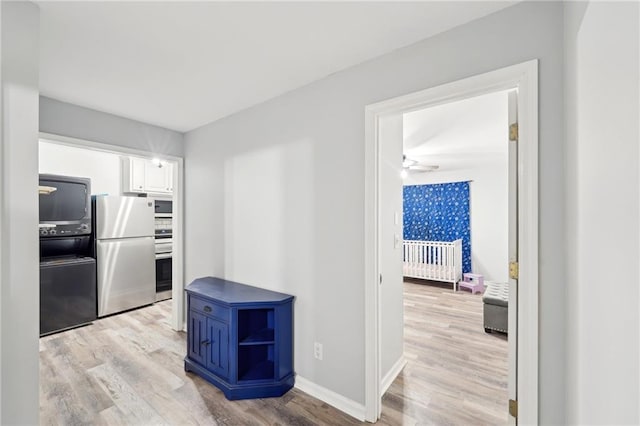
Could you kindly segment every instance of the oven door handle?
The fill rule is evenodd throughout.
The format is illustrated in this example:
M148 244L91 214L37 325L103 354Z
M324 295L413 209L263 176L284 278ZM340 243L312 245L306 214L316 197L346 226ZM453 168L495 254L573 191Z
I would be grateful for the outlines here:
M172 257L172 253L160 253L155 255L156 260L165 259L169 259Z

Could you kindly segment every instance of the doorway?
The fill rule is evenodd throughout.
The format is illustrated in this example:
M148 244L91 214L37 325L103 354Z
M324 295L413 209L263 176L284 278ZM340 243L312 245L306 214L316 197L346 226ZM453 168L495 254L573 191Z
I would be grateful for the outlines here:
M390 241L382 224L384 206L381 198L384 182L380 179L384 168L382 152L388 148L382 142L386 133L397 129L403 113L502 90L518 89L519 137L517 156L517 172L518 203L514 215L517 219L517 233L519 237L517 244L519 272L517 286L514 281L510 284L510 307L510 323L509 332L512 343L509 373L509 396L514 402L510 407L519 403L518 419L524 423L537 423L538 334L537 329L538 314L537 249L538 241L537 138L537 62L535 60L367 106L365 124L365 318L366 325L365 340L366 357L365 366L365 419L374 422L380 417L383 385L381 376L382 350L381 298L385 290L382 269L381 243ZM519 312L521 320L516 323L514 312ZM398 235L393 235L394 245L398 245ZM515 417L510 417L510 422L515 424ZM394 221L398 222L397 214Z
M500 289L499 298L490 301L503 304L508 286L509 240L509 160L508 115L509 91L498 91L402 114L402 143L403 165L398 158L385 158L386 145L399 142L382 138L383 168L380 179L397 182L402 195L400 224L390 227L402 237L402 247L394 248L382 241L381 250L383 282L382 286L381 315L383 420L395 416L398 398L403 401L403 414L422 421L447 422L459 424L506 424L508 362L507 307L482 303L486 287L487 297ZM403 329L389 329L386 324L389 316L399 316L396 310L402 310ZM383 192L381 202L386 210L389 197ZM390 226L383 216L382 233ZM398 360L407 362L399 375L399 370ZM385 259L390 258L395 262L388 270ZM397 293L401 300L384 296ZM401 277L388 277L394 272ZM398 341L398 347L388 344Z
M97 169L102 170L98 174L99 180L98 187L92 186L99 193L120 194L122 187L120 180L121 176L120 163L121 158L146 160L165 163L172 166L173 172L170 177L172 193L171 197L173 208L172 219L173 225L171 271L172 288L171 293L171 317L169 321L173 330L178 331L185 331L185 303L183 293L184 285L183 262L183 182L183 158L171 156L156 156L154 153L62 136L45 133L40 133L40 151L44 142L50 152L57 146L72 153L87 152L86 158L94 162ZM118 179L111 179L114 175ZM156 260L156 270L158 265Z

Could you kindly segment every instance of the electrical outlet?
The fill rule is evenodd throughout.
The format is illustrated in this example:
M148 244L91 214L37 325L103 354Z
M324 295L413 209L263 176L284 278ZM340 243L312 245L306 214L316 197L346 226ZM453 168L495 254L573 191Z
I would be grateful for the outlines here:
M319 360L323 360L323 346L321 343L315 342L314 345L314 357Z

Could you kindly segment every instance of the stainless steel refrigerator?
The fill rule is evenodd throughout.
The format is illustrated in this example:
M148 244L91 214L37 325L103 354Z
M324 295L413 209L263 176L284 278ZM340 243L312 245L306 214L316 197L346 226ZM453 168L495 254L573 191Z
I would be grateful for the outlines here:
M97 288L98 316L101 317L155 302L155 278L154 209L153 200L139 197L111 196L97 196L94 200L95 240L97 268Z

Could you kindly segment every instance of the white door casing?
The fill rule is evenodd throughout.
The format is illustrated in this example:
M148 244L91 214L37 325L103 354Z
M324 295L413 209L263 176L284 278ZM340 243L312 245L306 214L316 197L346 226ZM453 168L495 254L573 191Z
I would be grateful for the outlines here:
M509 162L508 183L508 223L508 245L509 263L518 262L518 165L518 149L517 134L512 134L512 125L517 126L517 90L508 92L508 129L504 130L509 132L508 145ZM508 398L517 402L517 343L518 281L509 276L508 334ZM508 419L510 425L517 425L517 419L510 415Z
M403 127L403 114L394 114L380 118L378 131L383 142L380 147L379 167L380 173L379 233L380 237L380 270L381 278L379 282L380 296L379 314L381 343L380 372L381 384L380 393L383 395L401 368L405 365L404 356L403 275L402 271L403 253L403 226L402 219L403 201L402 197Z
M379 182L380 170L380 137L378 123L381 117L392 114L402 113L502 90L518 89L519 137L517 158L518 172L518 228L519 280L520 290L517 301L518 311L522 319L517 325L518 337L516 343L519 356L517 366L517 392L519 399L519 424L537 424L538 420L538 156L538 60L526 62L370 105L365 108L365 212L364 220L365 293L365 420L372 422L377 421L381 408L380 357L380 291L378 282L380 271L380 216L379 212L380 194Z

